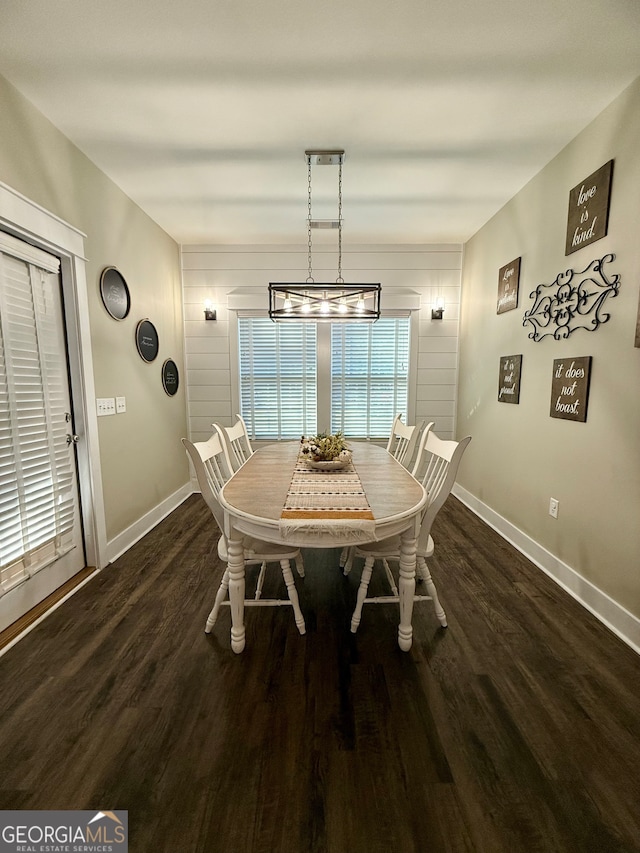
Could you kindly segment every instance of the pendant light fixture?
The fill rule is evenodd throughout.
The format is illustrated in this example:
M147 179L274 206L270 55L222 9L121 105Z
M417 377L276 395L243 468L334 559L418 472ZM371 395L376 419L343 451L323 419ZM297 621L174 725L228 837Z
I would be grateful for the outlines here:
M308 168L308 209L307 226L308 248L308 277L305 283L269 283L269 317L276 322L288 321L337 322L373 322L380 318L380 284L346 284L342 276L342 168L344 160L344 150L307 150L305 154ZM312 166L338 165L338 219L312 219ZM335 283L315 283L312 270L312 229L338 229L338 269Z

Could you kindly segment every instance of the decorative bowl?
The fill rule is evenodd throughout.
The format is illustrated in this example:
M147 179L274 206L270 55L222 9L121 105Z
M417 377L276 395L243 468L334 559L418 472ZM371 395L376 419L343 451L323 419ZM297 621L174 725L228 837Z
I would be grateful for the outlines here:
M347 451L343 451L340 456L330 460L320 460L316 461L310 458L305 460L305 463L310 467L317 470L326 471L333 471L345 468L351 461L351 453Z

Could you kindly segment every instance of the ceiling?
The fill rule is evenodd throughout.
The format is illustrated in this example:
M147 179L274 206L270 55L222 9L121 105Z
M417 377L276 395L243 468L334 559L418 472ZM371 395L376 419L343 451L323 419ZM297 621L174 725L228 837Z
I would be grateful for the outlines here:
M343 203L344 243L465 241L528 181L640 73L640 1L627 0L267 0L2 0L0 31L0 72L179 243L306 242L307 172L305 149L344 148ZM312 169L313 218L335 218L337 202L337 168L318 166Z

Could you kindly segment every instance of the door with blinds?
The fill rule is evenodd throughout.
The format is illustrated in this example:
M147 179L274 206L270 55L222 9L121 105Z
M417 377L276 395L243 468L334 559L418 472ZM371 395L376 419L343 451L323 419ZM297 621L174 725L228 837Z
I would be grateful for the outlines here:
M58 259L9 235L0 232L0 630L20 617L84 567L85 562L79 506L73 414L70 396L62 293Z

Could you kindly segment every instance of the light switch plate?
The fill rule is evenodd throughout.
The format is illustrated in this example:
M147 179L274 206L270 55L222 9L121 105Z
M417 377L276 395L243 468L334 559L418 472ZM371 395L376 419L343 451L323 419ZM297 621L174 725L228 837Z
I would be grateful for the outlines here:
M122 413L126 412L126 398L123 396L115 397L116 401L116 413Z
M98 417L103 416L113 415L116 413L115 402L115 398L97 398L96 400Z

